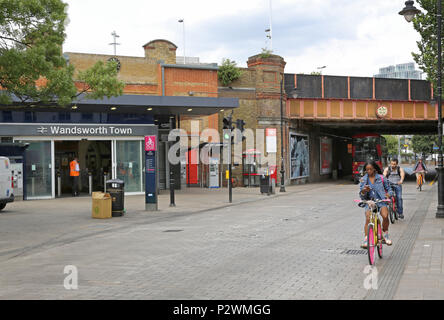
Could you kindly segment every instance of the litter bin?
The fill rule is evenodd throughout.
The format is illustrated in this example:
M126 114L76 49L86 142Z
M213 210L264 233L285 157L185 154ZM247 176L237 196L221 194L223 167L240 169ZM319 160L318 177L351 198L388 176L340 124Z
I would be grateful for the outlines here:
M271 192L270 176L267 174L261 174L260 179L260 190L261 194L266 193L269 195Z
M124 181L117 179L113 179L111 180L107 180L106 183L106 191L111 195L112 203L112 217L116 217L123 216L124 210Z
M101 219L105 219L112 218L112 208L111 210L112 204L111 197L109 193L97 192L93 192L92 195L92 218Z

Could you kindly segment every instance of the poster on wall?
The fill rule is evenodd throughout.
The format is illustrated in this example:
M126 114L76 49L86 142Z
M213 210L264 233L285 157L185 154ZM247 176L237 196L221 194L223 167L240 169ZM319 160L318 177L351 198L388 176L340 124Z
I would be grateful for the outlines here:
M291 175L291 179L296 179L310 176L309 175L309 144L307 135L302 135L294 133L290 133L290 159Z
M330 174L332 171L332 139L330 138L325 137L321 137L320 142L320 173L321 175L326 174Z
M276 153L277 151L277 133L276 128L266 128L266 149L267 153Z

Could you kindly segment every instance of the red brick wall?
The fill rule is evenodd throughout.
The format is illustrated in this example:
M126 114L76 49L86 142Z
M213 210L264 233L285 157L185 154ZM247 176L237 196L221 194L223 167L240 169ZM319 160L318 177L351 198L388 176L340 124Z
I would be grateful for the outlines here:
M165 67L165 96L189 96L190 91L194 92L193 96L208 97L217 97L218 87L217 70L186 69L180 68L169 68Z

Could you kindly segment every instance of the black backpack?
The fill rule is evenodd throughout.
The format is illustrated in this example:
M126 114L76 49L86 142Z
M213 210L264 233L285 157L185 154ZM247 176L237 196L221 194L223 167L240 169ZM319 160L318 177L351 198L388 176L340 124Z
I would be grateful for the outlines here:
M388 171L387 175L387 179L391 174L391 171L390 167L386 168L389 169L386 171ZM398 175L401 176L400 170L400 166L398 164L397 169Z

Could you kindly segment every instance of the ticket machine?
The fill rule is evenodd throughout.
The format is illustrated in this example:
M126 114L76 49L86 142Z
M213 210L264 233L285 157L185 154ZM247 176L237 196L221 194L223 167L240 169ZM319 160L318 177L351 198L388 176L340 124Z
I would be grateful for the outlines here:
M219 182L219 159L217 158L210 158L209 161L209 187L212 188L218 188L220 187Z

